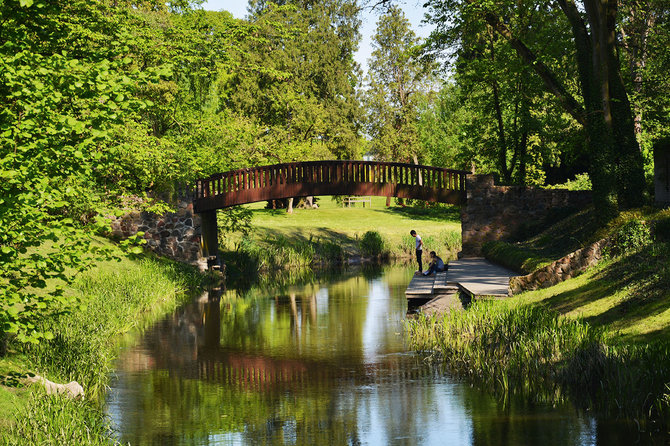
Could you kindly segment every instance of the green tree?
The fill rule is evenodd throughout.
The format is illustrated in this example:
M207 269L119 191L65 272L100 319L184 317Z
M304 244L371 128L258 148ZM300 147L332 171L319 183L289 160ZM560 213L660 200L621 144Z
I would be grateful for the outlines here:
M418 162L421 155L418 133L419 105L423 97L429 89L431 79L431 65L419 59L420 41L411 29L409 22L400 8L393 5L377 22L377 30L372 39L374 49L369 64L365 102L367 112L366 129L371 139L369 150L378 160L387 161Z
M308 159L353 158L357 156L361 113L356 88L360 74L353 57L360 37L358 29L360 24L356 2L351 0L331 0L324 2L251 2L250 21L264 37L245 46L245 56L255 65L264 69L255 76L239 73L232 76L227 84L230 94L225 104L236 113L249 118L258 125L259 131L255 139L255 149L269 159L279 162ZM286 32L282 35L270 31L269 24L278 23ZM283 73L279 77L271 73Z
M127 37L123 15L103 3L90 4L84 1L5 1L0 6L0 20L3 24L0 41L0 183L0 322L3 335L11 332L22 342L36 342L51 335L40 328L40 320L47 315L67 310L72 301L65 297L63 285L70 283L78 272L90 265L97 255L91 236L100 226L95 223L101 197L116 186L103 183L104 172L115 160L108 155L117 142L113 135L126 121L137 117L144 104L135 97L135 90L156 74L149 70L142 72L132 67L132 60L126 57ZM46 287L51 279L58 285Z
M588 149L590 174L593 180L594 203L604 221L616 213L617 203L623 207L639 205L642 201L642 191L644 187L643 161L635 135L633 115L617 57L617 24L618 2L614 0L603 2L595 0L584 0L579 7L573 0L558 0L557 6L528 1L522 4L507 2L484 3L478 0L429 1L432 12L432 20L438 23L460 23L464 21L484 21L500 36L505 39L523 61L529 65L542 81L546 89L554 95L565 111L584 127ZM525 40L508 22L514 9L522 9L529 12L548 8L559 13L555 23L572 34L566 50L574 54L574 62L577 69L580 100L575 97L574 88L560 78L551 66L551 54L547 54L542 46L531 40Z

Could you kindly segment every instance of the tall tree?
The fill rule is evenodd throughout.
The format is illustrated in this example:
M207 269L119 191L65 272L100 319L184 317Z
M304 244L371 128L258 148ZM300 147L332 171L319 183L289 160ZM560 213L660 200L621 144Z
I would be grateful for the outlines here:
M367 131L371 138L370 150L379 160L413 162L418 163L420 152L417 126L419 115L419 99L427 91L431 72L431 66L418 58L420 41L410 27L409 22L400 8L392 5L386 14L382 15L377 24L376 32L372 39L374 49L369 64L365 102L367 110Z
M356 88L359 82L360 70L352 57L358 45L360 21L358 15L359 9L355 0L330 0L326 1L255 1L250 4L250 21L265 38L247 48L247 57L260 68L260 76L248 76L243 73L232 76L228 84L231 93L227 101L228 107L245 116L254 117L261 127L263 133L258 136L258 146L277 161L291 161L300 159L347 158L355 157L358 147L361 112ZM282 24L291 35L279 37L267 30L269 22ZM274 72L282 72L283 76L268 76Z
M507 41L525 63L529 64L548 90L554 95L566 112L584 127L586 134L595 205L604 221L616 213L617 205L627 207L641 204L644 185L643 161L636 138L633 115L617 57L617 22L618 0L583 0L579 6L572 0L559 0L549 8L562 12L559 23L571 32L570 48L574 53L578 76L580 100L575 97L570 86L562 80L545 60L547 56L542 47L531 41L525 40L507 24L511 9L522 8L529 11L543 8L547 5L532 0L519 3L503 1L491 3L478 0L433 0L428 3L432 9L432 20L442 24L449 18L456 21L469 20L483 20L499 35Z

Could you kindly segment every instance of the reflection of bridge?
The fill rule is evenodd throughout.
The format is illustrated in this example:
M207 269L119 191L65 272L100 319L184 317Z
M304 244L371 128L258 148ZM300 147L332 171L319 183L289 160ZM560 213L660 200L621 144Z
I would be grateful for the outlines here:
M293 388L301 388L313 386L327 387L335 385L341 380L352 381L358 385L365 385L389 383L398 383L440 376L439 370L429 366L417 359L417 364L409 364L414 361L404 355L390 355L376 364L348 364L331 362L276 358L265 356L256 356L228 351L201 350L198 355L198 378L208 381L221 383L230 386L237 386L244 389Z
M203 255L207 257L216 255L216 210L236 205L276 199L324 195L369 195L413 199L458 204L465 202L465 182L466 172L429 166L398 163L355 161L314 161L281 164L236 170L218 174L197 181L194 203L194 210L202 216L202 235Z

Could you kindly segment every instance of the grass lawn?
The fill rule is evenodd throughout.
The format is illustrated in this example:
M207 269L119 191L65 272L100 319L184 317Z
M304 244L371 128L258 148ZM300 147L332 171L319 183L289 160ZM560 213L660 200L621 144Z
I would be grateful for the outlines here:
M431 246L429 242L437 240L445 231L454 231L460 234L460 217L459 208L452 206L420 207L409 206L405 207L394 205L387 208L384 197L372 197L372 205L359 203L349 208L344 208L330 197L320 197L318 203L319 209L294 209L293 214L288 214L285 209L274 210L264 209L265 202L247 205L253 212L253 228L250 237L258 241L264 241L280 235L292 241L329 240L339 243L349 254L356 254L358 250L358 240L366 231L373 230L378 232L386 239L392 252L397 254L403 251L401 247L411 239L409 231L414 228L424 239L427 250L439 250L440 246ZM221 242L224 249L233 250L240 239L240 234L228 234Z
M620 340L643 343L657 341L668 341L670 337L670 242L658 222L654 230L655 240L650 239L640 248L625 250L619 255L610 255L598 265L580 276L548 288L525 293L514 298L520 303L537 303L571 318L581 317L592 326L601 327ZM579 214L573 219L569 218L550 228L541 235L514 247L527 254L527 259L539 258L538 252L554 254L550 258L566 254L558 251L556 240L561 240L560 231L565 232L571 240L591 241L605 237L612 237L615 249L619 243L631 243L623 238L626 222L666 221L668 212L645 209L638 209L624 213L605 228L589 231L583 229L575 230L579 221L586 222L585 226L589 226L588 219ZM569 249L581 247L572 245Z
M643 252L626 257L606 261L582 275L548 288L521 294L516 298L520 304L527 303L539 304L572 318L580 317L593 326L602 328L621 340L637 343L646 343L656 341L668 341L670 336L670 265L666 258L658 258Z

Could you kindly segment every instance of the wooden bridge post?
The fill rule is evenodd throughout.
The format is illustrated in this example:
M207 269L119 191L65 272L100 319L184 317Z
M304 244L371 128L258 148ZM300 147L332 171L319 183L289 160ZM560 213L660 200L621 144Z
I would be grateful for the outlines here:
M217 215L216 209L200 213L202 223L201 248L201 256L208 260L208 268L213 260L215 265L219 265Z

